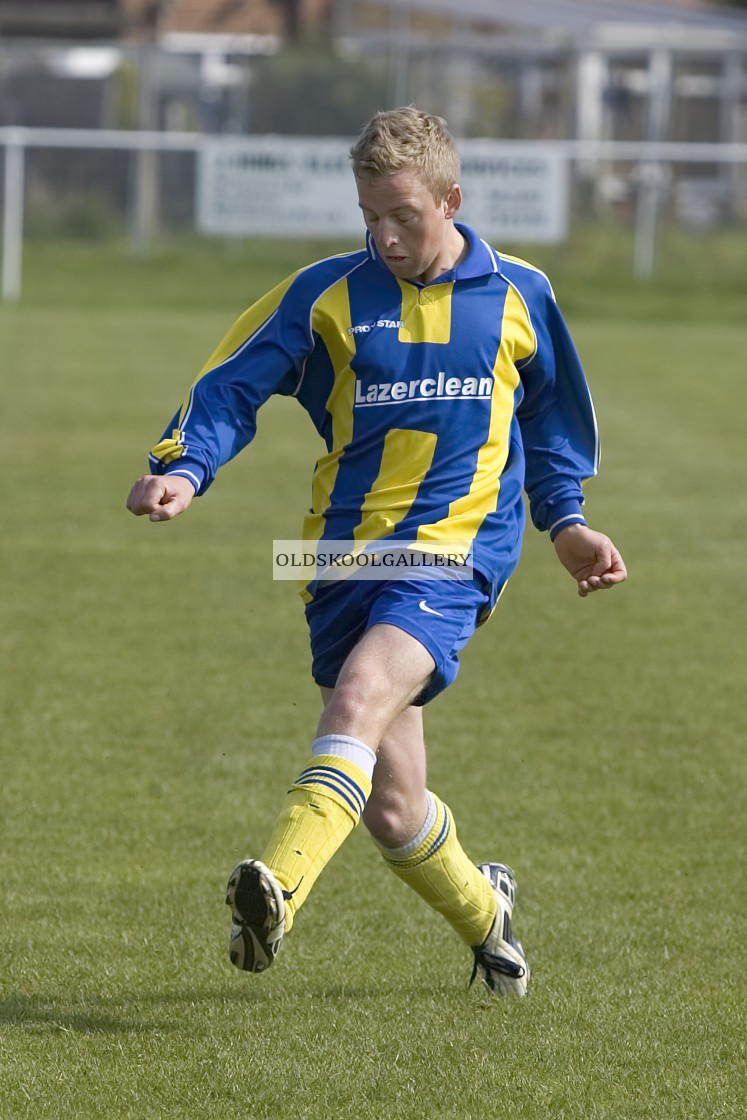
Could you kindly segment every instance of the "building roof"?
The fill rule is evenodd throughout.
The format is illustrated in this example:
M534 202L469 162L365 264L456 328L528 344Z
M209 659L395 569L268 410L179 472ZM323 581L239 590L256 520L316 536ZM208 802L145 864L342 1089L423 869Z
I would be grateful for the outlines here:
M120 0L130 31L145 30L159 34L174 33L284 35L326 18L330 0L297 0L296 4L288 0Z
M403 15L433 15L448 18L455 27L475 25L535 35L540 33L578 45L610 45L651 46L657 45L686 46L698 42L703 46L738 49L747 45L747 11L699 0L525 0L414 0L375 0L375 5ZM343 0L346 4L367 3L371 6L371 0Z
M169 33L277 36L289 36L328 20L330 0L192 0L0 0L0 37L59 38L71 40L114 39L119 36L151 39Z

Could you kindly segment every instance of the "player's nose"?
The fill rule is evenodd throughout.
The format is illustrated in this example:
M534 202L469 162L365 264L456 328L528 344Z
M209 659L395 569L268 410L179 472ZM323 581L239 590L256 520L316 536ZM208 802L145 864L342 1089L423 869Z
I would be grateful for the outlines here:
M398 243L397 229L390 225L384 224L379 233L381 242L385 247L389 248Z

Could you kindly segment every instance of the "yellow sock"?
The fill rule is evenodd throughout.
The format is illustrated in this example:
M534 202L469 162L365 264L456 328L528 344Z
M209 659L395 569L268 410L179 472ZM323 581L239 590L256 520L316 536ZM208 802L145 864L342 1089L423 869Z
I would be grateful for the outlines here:
M315 753L288 793L286 803L276 822L271 838L261 857L262 861L271 869L286 894L286 932L291 928L295 914L305 900L318 876L348 835L358 823L371 789L371 776L376 755L362 744L357 744L370 754L370 765L367 757L359 754L363 769L350 759L333 754ZM323 746L334 737L329 736L315 742Z
M429 791L429 811L422 829L412 841L398 849L381 848L384 859L393 872L448 921L462 940L469 946L481 945L485 940L495 919L497 907L495 893L487 880L469 859L459 843L452 815L448 807Z

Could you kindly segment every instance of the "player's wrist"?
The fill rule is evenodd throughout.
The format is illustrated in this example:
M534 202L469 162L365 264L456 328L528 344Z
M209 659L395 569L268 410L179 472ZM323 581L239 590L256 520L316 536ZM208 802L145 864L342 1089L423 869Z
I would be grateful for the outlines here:
M554 544L560 534L572 529L578 529L588 527L586 521L579 508L557 519L549 528L549 537Z

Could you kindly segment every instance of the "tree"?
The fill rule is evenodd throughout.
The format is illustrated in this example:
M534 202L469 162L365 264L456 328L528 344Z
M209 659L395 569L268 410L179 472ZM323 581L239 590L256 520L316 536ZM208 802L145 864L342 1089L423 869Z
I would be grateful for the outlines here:
M276 6L280 8L282 12L284 24L284 37L288 42L295 43L301 38L301 0L273 0Z
M251 131L257 133L275 132L283 134L338 135L356 136L363 123L377 110L383 107L386 97L385 69L363 59L343 59L326 43L308 43L301 47L287 46L276 55L265 58L255 64L250 103Z

